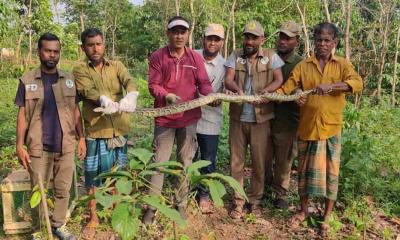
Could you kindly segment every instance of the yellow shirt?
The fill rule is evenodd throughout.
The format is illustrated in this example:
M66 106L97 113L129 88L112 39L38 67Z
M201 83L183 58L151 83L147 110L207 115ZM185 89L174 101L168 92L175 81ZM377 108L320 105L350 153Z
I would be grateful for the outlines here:
M135 86L133 80L125 66L119 61L106 60L101 71L96 70L90 62L84 62L76 66L73 70L74 75L78 92L82 98L83 104L82 114L84 121L85 131L85 135L92 138L111 138L115 136L126 135L130 129L130 117L128 113L116 113L109 115L104 115L94 112L94 108L99 107L98 99L102 95L108 96L111 100L119 102L123 97L123 89L127 92L135 91Z
M286 94L290 94L294 90L298 88L305 90L313 89L322 84L331 84L341 82L347 83L350 87L353 94L362 90L363 85L361 77L354 69L353 65L347 60L341 57L333 56L326 64L322 73L319 63L314 55L302 61L294 68L285 84L276 91ZM342 126L343 110L346 103L344 92L333 92L326 95L309 94L305 105L300 108L300 116L298 132L300 139L305 140L324 140L340 133Z

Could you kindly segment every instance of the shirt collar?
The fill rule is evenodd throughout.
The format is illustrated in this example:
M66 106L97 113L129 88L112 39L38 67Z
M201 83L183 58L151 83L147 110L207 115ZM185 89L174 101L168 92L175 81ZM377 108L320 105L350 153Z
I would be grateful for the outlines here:
M206 63L211 64L214 66L217 66L219 62L220 61L222 56L219 54L211 60L206 60L204 57L203 52L204 54L204 49L201 49L200 52L202 56Z
M262 47L259 47L258 51L257 52L256 58L263 58L264 56L264 52ZM246 56L245 56L244 52L242 49L242 53L241 57L245 59L248 57Z
M42 72L40 67L39 67L35 70L34 77L36 79L41 79ZM64 71L60 70L57 67L57 71L59 78L64 78L66 77L66 73Z
M110 60L107 58L103 58L104 62L105 65L109 66L110 64ZM87 64L92 67L94 67L94 66L90 60L88 58L87 60Z
M288 63L293 63L298 55L296 54L298 53L294 52L283 62Z
M311 54L313 55L306 60L308 62L314 62L318 63L318 59L317 59L315 54ZM336 62L338 61L338 57L334 54L331 54L329 61L336 61Z
M169 45L166 46L168 53L169 57L174 58L176 58L172 56L171 51ZM188 47L184 46L184 51L185 49L184 53L181 58L184 58L187 54L188 49L186 48Z

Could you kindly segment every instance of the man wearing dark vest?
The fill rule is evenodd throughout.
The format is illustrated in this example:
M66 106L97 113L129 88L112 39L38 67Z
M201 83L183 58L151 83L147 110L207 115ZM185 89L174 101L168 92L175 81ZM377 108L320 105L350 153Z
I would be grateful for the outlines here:
M272 149L270 125L270 120L274 118L274 104L266 100L253 104L243 103L245 104L231 103L229 112L230 118L229 138L231 159L231 174L243 187L244 181L244 167L247 150L247 146L250 145L252 173L250 190L248 192L249 201L252 207L252 211L257 215L261 214L260 202L264 192L265 174L265 169L266 163L271 161L272 155ZM235 50L230 56L225 65L227 67L226 72L225 85L226 89L240 95L249 95L262 94L265 92L272 92L279 88L283 82L281 68L284 64L277 54L271 49L263 49L262 46L265 40L263 28L259 22L255 21L250 21L245 27L243 32L244 38L243 45L243 49ZM235 193L234 208L230 214L233 219L241 219L243 215L244 199L239 195Z
M41 63L40 67L25 74L20 80L15 102L19 109L17 120L17 135L16 148L18 157L22 164L30 173L32 186L38 184L38 174L40 174L46 186L53 177L55 206L51 219L52 231L59 239L76 239L64 226L67 212L73 175L75 169L74 154L77 135L79 136L78 157L83 160L86 153L85 138L84 140L81 118L73 75L57 69L60 53L60 42L57 36L47 33L41 36L38 42L38 53Z
M274 206L278 208L284 209L288 207L287 196L290 180L290 174L292 162L292 150L297 138L297 132L299 117L299 107L297 103L293 101L294 102L287 102L275 103L275 117L272 122L272 137L274 157L274 161L273 168L267 164L267 182L270 182L273 175L272 183L272 187L275 194ZM289 21L282 24L276 44L277 52L278 54L285 64L282 68L282 71L284 82L287 80L292 70L303 58L296 53L296 48L299 44L301 30L300 26L293 21ZM269 170L273 170L273 174Z

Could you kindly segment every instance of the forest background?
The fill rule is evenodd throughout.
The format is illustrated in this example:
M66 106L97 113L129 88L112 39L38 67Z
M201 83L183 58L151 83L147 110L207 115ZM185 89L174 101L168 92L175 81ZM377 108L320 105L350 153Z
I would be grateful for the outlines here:
M277 1L229 0L146 0L141 2L122 0L0 0L0 46L1 50L0 73L0 180L19 166L15 153L15 131L17 110L13 102L19 77L26 71L38 65L36 46L38 37L45 32L52 32L60 37L62 44L60 67L70 72L76 61L85 59L80 47L79 34L87 27L97 27L103 31L108 58L121 60L127 65L140 90L140 107L152 107L152 99L147 90L147 71L148 57L152 52L166 44L165 32L168 19L175 15L182 15L191 22L189 47L196 49L202 48L202 37L205 26L211 22L223 24L226 34L225 44L221 54L226 58L233 49L242 47L242 29L246 22L253 19L261 22L265 29L267 40L264 47L275 47L276 32L282 22L293 19L304 27L299 53L305 57L311 55L313 47L312 27L319 22L326 21L334 23L342 29L342 37L336 53L350 59L363 79L365 88L362 93L348 98L345 114L339 200L333 236L346 237L372 236L391 239L399 235L400 195L400 141L399 76L400 0L281 0ZM131 137L134 147L151 148L152 119L134 119ZM225 122L218 154L218 170L228 175L229 149L227 143L227 117ZM207 231L220 236L225 236L215 226ZM272 214L271 219L286 220L285 214ZM290 203L295 206L298 200L294 189ZM268 237L268 233L256 231L252 236ZM156 234L168 237L168 229Z

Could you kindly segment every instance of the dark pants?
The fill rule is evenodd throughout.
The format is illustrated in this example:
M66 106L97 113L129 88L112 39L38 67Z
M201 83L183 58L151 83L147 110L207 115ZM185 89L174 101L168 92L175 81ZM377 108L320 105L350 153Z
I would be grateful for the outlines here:
M197 154L197 159L203 160L207 160L211 162L211 164L201 169L200 170L201 174L205 174L212 173L216 170L216 163L217 151L219 139L219 135L213 135L197 134L197 140L198 142L200 155ZM205 197L209 197L209 194L208 189L202 186L199 186L197 190L198 192L198 197L201 198Z

